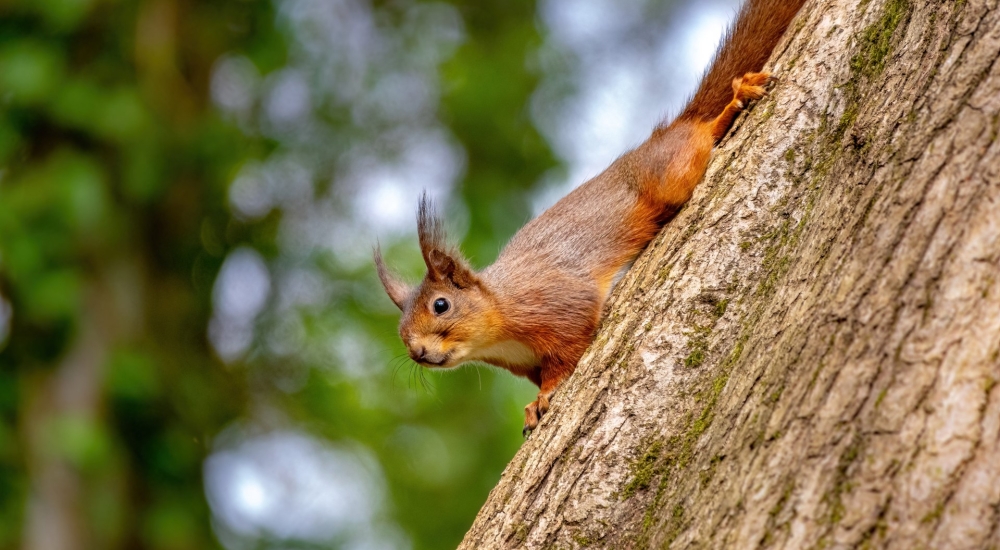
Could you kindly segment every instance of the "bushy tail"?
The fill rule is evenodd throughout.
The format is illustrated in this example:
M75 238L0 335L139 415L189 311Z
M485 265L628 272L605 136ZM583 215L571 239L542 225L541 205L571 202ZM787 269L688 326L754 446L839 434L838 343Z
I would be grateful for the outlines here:
M690 120L712 120L723 110L733 97L732 80L750 72L760 72L783 34L805 0L746 0L741 9L734 24L728 29L721 46L699 88L679 118Z

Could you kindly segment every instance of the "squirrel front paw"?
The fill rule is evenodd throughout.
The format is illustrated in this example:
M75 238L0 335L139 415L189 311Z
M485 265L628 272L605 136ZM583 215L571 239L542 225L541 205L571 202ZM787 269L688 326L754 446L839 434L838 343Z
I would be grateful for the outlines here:
M528 404L525 408L525 420L522 432L522 436L527 437L537 426L541 418L549 410L549 395L540 392L536 400Z

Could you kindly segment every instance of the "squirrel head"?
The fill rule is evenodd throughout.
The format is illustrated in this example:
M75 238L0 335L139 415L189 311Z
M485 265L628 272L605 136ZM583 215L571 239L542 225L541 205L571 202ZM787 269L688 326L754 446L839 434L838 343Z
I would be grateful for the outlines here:
M390 298L403 313L399 328L399 333L413 360L427 367L450 368L472 359L476 351L493 343L493 335L500 326L498 313L492 296L481 279L455 247L448 245L442 222L433 213L426 195L421 198L418 210L418 233L420 246L427 272L421 284L414 288L401 281L385 264L379 248L375 249L374 259L378 275L385 290Z

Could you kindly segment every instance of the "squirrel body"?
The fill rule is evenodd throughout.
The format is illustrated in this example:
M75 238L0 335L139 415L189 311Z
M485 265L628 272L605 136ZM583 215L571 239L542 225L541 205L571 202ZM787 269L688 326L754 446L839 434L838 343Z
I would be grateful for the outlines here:
M473 360L495 365L532 381L540 388L537 399L525 408L525 433L535 428L557 386L568 377L591 342L616 277L690 198L706 170L713 146L726 134L734 118L750 101L763 97L770 75L759 72L804 0L748 0L743 6L692 100L673 122L659 125L642 145L620 156L603 172L577 188L516 233L493 264L477 273L454 246L447 243L441 221L433 215L425 196L418 207L418 232L421 251L428 270L423 282L414 289L399 280L386 266L377 248L375 252L375 266L387 294L401 310L400 335L412 359L429 368L450 368Z

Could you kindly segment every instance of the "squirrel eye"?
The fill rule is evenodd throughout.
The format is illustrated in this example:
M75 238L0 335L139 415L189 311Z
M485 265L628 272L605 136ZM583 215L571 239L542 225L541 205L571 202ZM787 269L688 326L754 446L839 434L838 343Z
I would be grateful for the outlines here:
M435 314L440 315L448 311L450 307L450 303L444 298L439 298L434 301L433 306L433 310Z

